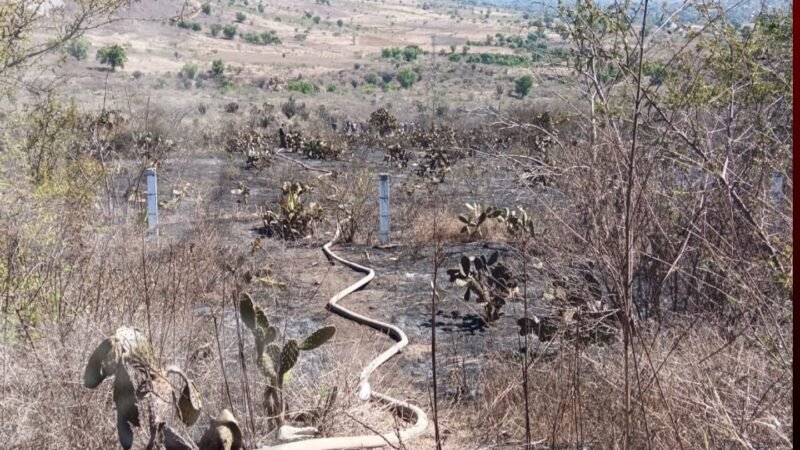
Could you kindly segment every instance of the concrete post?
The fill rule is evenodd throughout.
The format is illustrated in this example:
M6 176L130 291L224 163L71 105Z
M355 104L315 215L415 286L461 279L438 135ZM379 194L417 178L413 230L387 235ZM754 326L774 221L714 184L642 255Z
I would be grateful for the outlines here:
M772 176L772 185L770 189L774 206L779 208L783 195L783 175L779 173L774 173Z
M379 240L382 245L386 245L389 240L390 227L389 204L389 186L388 182L389 178L388 174L384 173L379 174Z
M147 182L147 217L148 231L157 233L158 215L157 183L156 168L148 168L145 173Z

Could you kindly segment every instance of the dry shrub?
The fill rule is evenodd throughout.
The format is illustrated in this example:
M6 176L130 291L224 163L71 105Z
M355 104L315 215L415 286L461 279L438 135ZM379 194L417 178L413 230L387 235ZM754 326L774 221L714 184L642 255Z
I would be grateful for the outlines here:
M792 435L791 374L770 363L771 356L749 340L741 339L731 343L713 329L701 328L702 320L689 324L684 322L668 330L647 330L637 341L633 391L632 446L664 449L689 448L791 448ZM621 345L602 348L576 348L573 342L561 342L557 356L532 358L529 389L531 404L532 438L553 447L568 447L581 444L599 448L622 448L624 439L623 368ZM520 357L516 353L513 358L494 358L479 384L484 392L469 409L477 412L466 422L479 430L483 445L522 442L525 428ZM539 344L532 344L533 352L539 350ZM658 372L657 380L653 379L654 367ZM453 408L465 409L465 405L454 405Z
M402 240L409 248L410 255L416 257L425 255L437 239L442 244L466 243L471 241L468 234L460 232L464 224L457 219L457 214L448 208L438 210L433 208L426 208L415 211L413 216L405 218L405 226L402 232ZM493 242L500 242L509 238L504 225L495 221L488 221L482 225L483 236L482 241ZM434 230L434 220L436 220L436 230Z

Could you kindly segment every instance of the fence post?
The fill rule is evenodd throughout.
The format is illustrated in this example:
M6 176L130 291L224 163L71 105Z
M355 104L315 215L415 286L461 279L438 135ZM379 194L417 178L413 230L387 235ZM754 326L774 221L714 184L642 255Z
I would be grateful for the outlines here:
M158 210L157 187L157 177L155 168L148 168L145 173L147 182L147 218L148 232L154 232L158 234L157 228L158 222Z
M779 208L783 195L783 175L780 173L772 173L772 185L770 189L774 206Z
M386 245L389 240L390 225L389 210L389 186L388 181L389 177L387 173L381 173L379 176L379 239L382 245Z

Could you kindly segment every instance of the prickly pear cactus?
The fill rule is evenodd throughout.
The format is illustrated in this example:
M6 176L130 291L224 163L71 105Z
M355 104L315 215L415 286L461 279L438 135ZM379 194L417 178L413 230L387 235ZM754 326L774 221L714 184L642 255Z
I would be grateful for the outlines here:
M244 293L241 298L239 306L241 320L254 336L256 348L256 364L267 382L264 394L264 404L266 412L272 419L270 425L275 428L283 425L286 406L282 398L283 388L289 373L296 363L301 351L310 351L319 347L331 339L335 334L336 330L334 326L325 326L318 329L306 338L299 342L293 339L289 339L281 346L275 342L278 334L276 328L270 325L269 321L261 308L255 304L250 294Z
M392 134L399 128L399 123L395 117L384 108L379 108L370 115L369 122L370 129L376 131L381 136Z
M526 235L532 237L536 236L534 225L527 213L522 207L517 207L515 211L505 207L500 213L497 219L500 223L505 223L509 233L516 236Z
M443 148L438 146L426 149L423 154L422 159L418 165L415 172L418 177L428 179L433 183L443 183L447 174L450 172L451 160L449 153Z
M481 238L483 237L482 226L486 221L488 219L497 219L501 215L501 210L491 207L484 209L477 203L473 204L467 203L466 206L471 213L458 216L458 220L465 224L460 231L461 234L465 235L471 240L477 237Z
M268 210L262 216L265 229L268 234L280 236L284 239L298 239L314 233L314 225L323 219L323 210L319 205L313 202L307 204L303 202L302 194L310 192L311 188L307 185L297 182L287 181L283 183L281 198L278 211Z
M410 152L400 143L394 143L386 146L386 153L383 161L391 163L400 169L407 167L411 157Z
M329 160L337 160L342 152L342 148L328 141L318 138L312 138L305 141L302 146L302 151L303 155L310 159Z
M499 252L494 252L487 256L472 257L462 256L458 268L447 270L450 281L459 287L467 287L463 299L468 302L474 294L478 303L484 304L485 311L484 320L488 322L496 321L500 315L500 309L505 305L506 301L514 297L517 292L517 279L507 266L499 262Z
M179 369L170 367L162 371L154 358L147 339L140 331L129 327L121 327L110 337L102 341L89 358L84 374L84 386L91 389L98 387L107 378L113 377L113 399L116 405L118 438L123 449L127 450L133 447L133 427L141 427L141 417L139 405L139 398L147 400L150 413L151 429L163 434L165 441L177 443L167 448L179 448L178 444L186 441L179 436L165 423L167 414L171 409L164 399L179 397L172 392L172 386L165 381L169 374L179 374L185 383L176 406L181 414L181 419L188 427L196 422L202 408L202 403L195 384Z

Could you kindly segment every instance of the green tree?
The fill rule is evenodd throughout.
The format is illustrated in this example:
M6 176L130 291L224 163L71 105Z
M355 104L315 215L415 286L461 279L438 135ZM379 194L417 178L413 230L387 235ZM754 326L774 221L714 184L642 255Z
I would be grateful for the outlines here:
M212 24L210 27L210 31L212 36L214 37L218 36L219 32L223 29L222 25L218 24Z
M236 26L232 24L227 24L223 29L223 33L226 39L233 39L236 34L237 30Z
M313 19L312 19L315 24L319 24L321 20L320 16L314 16Z
M212 10L211 7L212 6L208 3L206 3L202 5L202 12L207 15L210 15Z
M414 83L418 80L418 74L413 70L408 68L404 68L397 72L396 76L398 81L403 88L408 88L412 87Z
M128 6L130 0L97 0L89 2L80 2L80 8L54 8L47 14L39 14L36 9L42 10L39 3L28 0L2 0L0 4L0 63L0 80L7 80L12 72L20 73L49 54L53 50L61 48L71 40L81 37L86 30L96 28L113 20L118 9ZM47 39L33 39L33 33L45 26L48 30ZM5 96L16 83L0 83L0 97Z
M82 37L71 40L68 44L66 48L66 52L77 60L81 61L87 58L90 45L88 40Z
M217 59L212 62L211 73L216 77L220 77L224 74L225 66L224 62L220 59Z
M101 64L109 65L114 72L117 67L123 68L127 58L126 52L124 48L117 44L106 46L97 51L96 58Z
M241 12L237 12L236 15L236 21L240 23L244 22L246 20L246 16L245 14Z
M524 97L528 94L531 87L532 87L533 81L532 77L529 75L525 75L518 78L515 82L515 91L520 97Z
M336 21L338 27L342 27L344 23L342 19L338 19L337 22Z

